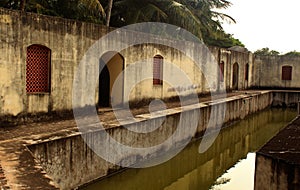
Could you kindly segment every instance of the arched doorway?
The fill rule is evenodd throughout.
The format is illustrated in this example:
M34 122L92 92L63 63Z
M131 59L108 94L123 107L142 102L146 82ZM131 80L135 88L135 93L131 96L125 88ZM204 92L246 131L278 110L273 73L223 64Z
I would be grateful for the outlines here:
M116 52L107 52L101 56L100 61L99 68L101 72L99 76L99 88L98 105L101 107L108 107L112 105L112 104L116 106L120 105L120 107L123 103L124 81L123 71L124 67L124 59L120 53ZM114 92L112 95L112 90L114 87ZM116 82L116 81L118 77L118 82Z
M238 63L234 63L233 68L233 74L232 87L234 90L238 90L239 76L239 67Z

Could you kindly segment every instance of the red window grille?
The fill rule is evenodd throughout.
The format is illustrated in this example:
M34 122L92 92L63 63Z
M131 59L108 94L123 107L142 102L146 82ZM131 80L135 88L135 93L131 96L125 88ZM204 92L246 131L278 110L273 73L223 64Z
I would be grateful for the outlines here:
M224 80L224 63L222 60L219 65L220 72L219 73L219 79L222 83Z
M248 81L249 77L249 64L246 64L245 69L245 80Z
M282 80L292 80L292 66L283 66L282 69Z
M26 69L26 93L31 93L50 92L50 69L51 51L50 49L44 46L38 45L32 45L27 48Z
M162 70L163 62L163 57L159 55L156 55L153 59L153 85L162 85L163 73L163 68Z

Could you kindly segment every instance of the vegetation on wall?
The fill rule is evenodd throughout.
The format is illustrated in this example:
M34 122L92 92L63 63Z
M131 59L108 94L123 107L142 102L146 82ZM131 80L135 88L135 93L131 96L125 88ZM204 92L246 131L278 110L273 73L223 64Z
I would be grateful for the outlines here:
M283 55L286 56L292 56L290 57L300 56L300 52L298 52L294 50L294 51L289 52Z
M281 54L279 52L275 50L271 50L267 47L265 48L263 48L255 51L254 54L256 55L267 56L271 55L272 56Z
M255 51L254 53L255 55L266 56L291 56L291 57L300 56L300 52L294 51L296 50L292 51L288 52L289 53L283 54L283 55L279 53L279 52L275 50L271 50L267 47L265 48L263 48Z
M189 31L205 42L206 44L221 47L244 46L239 40L234 38L231 34L227 34L222 28L221 23L223 21L236 22L233 18L228 15L215 11L216 9L227 8L232 4L227 0L1 0L0 7L3 7L11 9L18 9L22 11L33 12L43 14L96 23L109 25L115 27L120 27L141 22L163 22L179 26Z

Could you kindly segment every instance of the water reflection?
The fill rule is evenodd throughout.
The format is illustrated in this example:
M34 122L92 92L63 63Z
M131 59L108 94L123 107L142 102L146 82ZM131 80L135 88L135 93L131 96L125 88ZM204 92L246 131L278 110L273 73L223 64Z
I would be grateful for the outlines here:
M228 170L220 177L215 181L215 185L211 187L211 190L230 190L239 189L248 190L252 190L254 189L254 185L255 165L255 153L248 153L247 157L246 158L239 161L233 167Z
M142 169L129 169L99 181L84 188L88 190L137 190L189 190L210 189L215 182L225 171L233 166L240 160L245 158L249 152L255 152L272 137L283 127L297 115L295 110L270 109L254 115L223 129L214 143L205 153L199 155L198 150L200 141L195 141L189 144L182 152L172 159L165 163L154 167ZM247 173L247 168L243 167L234 175L225 176L232 181L244 177L242 172ZM230 187L231 190L242 189L239 185ZM216 189L222 189L220 186Z

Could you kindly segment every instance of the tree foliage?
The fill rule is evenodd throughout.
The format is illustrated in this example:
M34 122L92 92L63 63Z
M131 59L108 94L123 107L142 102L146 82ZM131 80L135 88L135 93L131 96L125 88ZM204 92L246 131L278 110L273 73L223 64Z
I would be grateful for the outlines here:
M298 52L294 50L295 51L291 51L283 55L286 56L292 56L290 57L300 56L300 52Z
M24 9L24 11L29 12L54 16L60 16L60 17L96 23L102 23L105 19L105 12L103 7L98 0L25 0L1 0L0 7L12 9L20 9L18 10ZM25 7L23 9L23 2Z
M111 20L112 24L110 25L117 27L125 26L125 25L143 22L162 22L171 24L179 26L189 31L198 37L202 39L201 30L201 24L199 19L193 13L188 7L187 5L175 0L144 0L142 4L140 0L115 0Z
M218 8L227 8L232 4L227 0L1 0L0 5L2 7L13 9L24 9L24 11L56 16L84 21L109 25L115 27L120 27L141 22L162 22L172 24L183 28L189 31L209 45L224 47L229 47L237 45L244 46L240 41L224 31L221 25L222 21L227 20L225 21L236 22L233 18L228 15L214 11Z
M270 56L268 55L272 56L275 56L280 54L279 52L275 50L271 50L267 47L265 48L263 48L255 51L254 53L255 55Z

